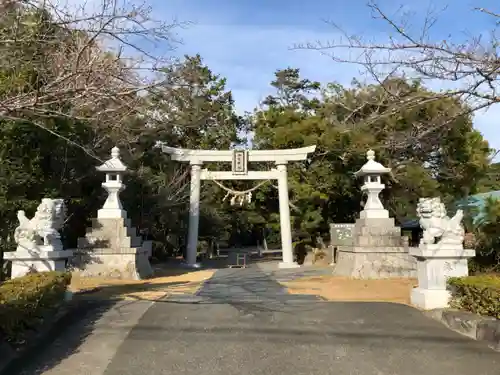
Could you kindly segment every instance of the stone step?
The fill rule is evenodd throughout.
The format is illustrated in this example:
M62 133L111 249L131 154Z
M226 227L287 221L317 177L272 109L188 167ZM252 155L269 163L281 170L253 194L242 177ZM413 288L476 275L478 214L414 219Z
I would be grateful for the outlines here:
M141 247L142 245L142 238L137 236L133 236L135 237L130 237L131 239L131 247Z
M361 246L372 247L370 246L379 247L396 247L403 246L403 241L401 236L357 236L353 238L353 242L354 246Z
M376 236L400 236L401 232L400 228L396 227L389 228L385 227L382 227L365 226L361 227L356 227L353 233L359 235L365 236L369 235Z
M88 242L92 242L96 237L101 244L99 247L103 247L118 248L116 247L129 248L136 247L140 248L142 245L142 238L138 236L136 227L131 226L131 219L125 219L92 219L92 227L86 228L86 236L78 239L78 247L81 248L95 247ZM104 242L108 242L106 244L102 244Z
M379 218L375 219L369 218L360 218L356 220L355 225L360 226L381 227L379 226L390 228L395 227L395 222L394 218Z
M127 229L126 234L127 232L127 236L132 237L136 237L137 235L137 231L136 227L126 227Z

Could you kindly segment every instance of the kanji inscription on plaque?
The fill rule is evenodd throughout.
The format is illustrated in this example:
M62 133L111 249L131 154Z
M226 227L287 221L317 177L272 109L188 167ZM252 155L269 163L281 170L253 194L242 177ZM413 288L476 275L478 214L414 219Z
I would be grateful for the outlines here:
M352 233L354 228L354 224L350 223L336 223L331 225L331 245L336 246L347 246L352 245L353 238L352 237Z
M248 151L246 150L233 150L232 170L233 174L238 175L246 175L248 171Z

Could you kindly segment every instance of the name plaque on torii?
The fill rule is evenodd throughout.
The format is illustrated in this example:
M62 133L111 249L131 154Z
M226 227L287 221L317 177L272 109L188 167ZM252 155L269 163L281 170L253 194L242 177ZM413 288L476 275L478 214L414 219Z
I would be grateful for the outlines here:
M248 150L237 149L233 149L235 150L232 150L232 171L233 175L247 175L248 173Z

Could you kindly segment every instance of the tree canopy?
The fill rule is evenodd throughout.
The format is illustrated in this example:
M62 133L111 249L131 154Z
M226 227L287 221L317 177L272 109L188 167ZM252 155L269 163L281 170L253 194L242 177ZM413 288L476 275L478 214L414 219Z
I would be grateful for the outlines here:
M255 133L254 143L256 147L281 149L316 144L318 148L316 154L306 163L290 165L290 184L293 204L297 209L293 210L295 227L310 234L326 231L326 223L352 221L359 211L361 199L358 182L352 175L366 161L365 154L369 148L377 150L377 159L393 170L387 181L388 187L384 194L389 210L399 221L414 216L416 201L421 196L441 195L445 201L450 202L476 192L478 188L476 181L486 176L489 166L491 151L487 143L473 127L471 116L452 117L449 126L420 137L412 144L398 142L421 130L419 126L435 116L453 116L464 104L457 100L443 95L442 101L432 101L425 108L403 109L386 118L382 117L373 122L374 112L385 113L393 104L384 87L379 85L363 85L355 81L352 87L346 88L334 83L324 85L301 78L298 70L292 68L276 72L276 80L270 84L276 88L276 94L268 97L264 103L265 107L253 114L252 128ZM435 95L426 89L417 81L408 82L400 79L384 83L409 96Z

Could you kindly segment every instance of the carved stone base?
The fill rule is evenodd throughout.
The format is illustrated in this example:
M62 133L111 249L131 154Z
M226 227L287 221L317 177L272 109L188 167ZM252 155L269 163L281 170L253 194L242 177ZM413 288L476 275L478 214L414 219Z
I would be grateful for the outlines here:
M12 262L11 278L16 278L24 276L31 272L66 271L66 260L72 257L73 251L69 250L59 251L50 251L18 250L16 251L4 253L4 259Z
M334 275L339 276L343 276L361 279L377 279L403 277L413 278L417 276L416 267L416 262L403 247L395 248L373 248L339 247L338 251L337 260L334 271Z
M107 249L95 249L92 251L86 251L76 250L71 263L73 273L81 277L93 277L117 279L122 279L139 280L148 278L152 276L153 270L148 258L148 250L141 248L128 248L126 252L116 253Z
M281 269L287 269L296 268L300 268L300 265L298 263L294 262L281 262L278 264L278 268Z
M422 244L417 248L410 248L410 254L417 259L418 281L418 288L413 289L411 301L415 306L425 309L442 308L448 307L450 293L447 289L447 278L452 277L460 277L468 275L468 269L467 260L475 255L475 251L470 249L463 249L462 245L450 244Z
M86 236L78 240L78 248L75 252L71 265L74 273L83 277L95 277L138 280L151 277L153 273L149 260L150 247L149 243L143 246L142 239L136 235L136 229L131 227L129 218L98 218L93 220L92 227L88 228Z
M448 306L450 298L450 292L446 290L440 290L424 289L416 287L411 292L411 303L415 306L422 309L427 310L449 307Z
M337 260L334 275L363 279L377 279L401 277L416 277L416 260L408 254L408 249L405 245L406 239L402 237L400 228L395 226L393 218L367 218L361 217L351 228L350 243L343 246L337 246Z

